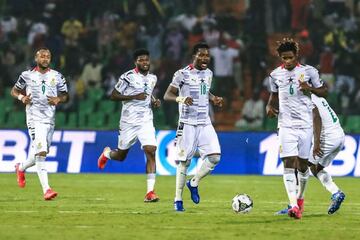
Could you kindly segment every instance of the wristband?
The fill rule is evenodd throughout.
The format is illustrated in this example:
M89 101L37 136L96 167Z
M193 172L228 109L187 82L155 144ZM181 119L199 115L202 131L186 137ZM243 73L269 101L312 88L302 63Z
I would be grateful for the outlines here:
M19 94L17 98L18 98L19 101L23 101L22 100L25 96L23 94Z
M183 103L185 103L185 101L187 97L183 97L180 96L176 97L176 102Z

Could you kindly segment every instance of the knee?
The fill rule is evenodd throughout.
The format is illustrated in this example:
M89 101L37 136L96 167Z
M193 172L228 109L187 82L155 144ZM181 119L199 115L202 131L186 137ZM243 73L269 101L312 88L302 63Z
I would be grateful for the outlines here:
M309 167L312 174L316 177L317 177L317 174L318 172L315 165L311 163L309 163Z
M220 155L211 155L207 157L208 164L208 168L211 170L213 170L215 167L220 161Z
M284 168L290 168L294 169L298 166L296 166L296 161L295 159L286 157L286 158L281 159L283 160Z
M43 151L41 152L40 152L34 155L37 156L46 157L47 153L48 152Z
M155 153L157 148L156 146L144 146L143 149L146 155L154 155L155 157Z
M302 159L300 160L299 158L298 165L298 170L301 172L306 172L308 169L308 164L307 160L302 160Z

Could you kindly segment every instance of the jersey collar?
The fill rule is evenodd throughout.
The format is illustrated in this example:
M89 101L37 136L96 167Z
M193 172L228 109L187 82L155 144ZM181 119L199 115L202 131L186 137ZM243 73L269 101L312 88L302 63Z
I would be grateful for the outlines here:
M40 70L41 69L37 66L33 68L33 71L36 71L41 73ZM50 71L50 70L49 66L45 71L44 73L46 73Z

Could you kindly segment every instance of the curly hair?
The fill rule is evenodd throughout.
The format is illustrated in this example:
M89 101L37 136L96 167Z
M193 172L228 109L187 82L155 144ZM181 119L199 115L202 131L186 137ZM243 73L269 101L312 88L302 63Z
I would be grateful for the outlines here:
M277 41L277 44L278 46L276 50L279 56L284 52L291 51L296 55L298 54L299 50L299 44L291 38L284 38L280 41Z

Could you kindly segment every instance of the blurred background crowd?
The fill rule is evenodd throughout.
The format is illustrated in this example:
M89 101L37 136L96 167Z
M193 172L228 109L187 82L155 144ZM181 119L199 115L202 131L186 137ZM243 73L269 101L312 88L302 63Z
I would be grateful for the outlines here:
M269 94L268 74L279 64L275 51L276 41L286 37L294 37L300 43L300 61L317 68L330 90L328 100L338 115L347 132L360 132L360 0L176 0L0 0L0 126L6 128L25 127L24 107L11 97L9 92L21 72L34 66L34 51L41 46L47 46L52 52L52 67L62 73L68 81L72 101L59 108L56 116L57 127L73 129L117 129L121 104L112 102L108 98L119 76L124 72L134 67L132 53L135 48L144 47L151 51L151 71L157 75L158 81L154 94L161 99L175 71L191 62L191 48L196 42L203 41L209 43L212 59L211 68L214 73L212 93L225 97L226 103L223 109L212 109L211 116L217 130L275 130L277 121L265 118L265 107ZM162 108L154 110L155 126L160 129L171 129L177 126L177 104L163 102Z

